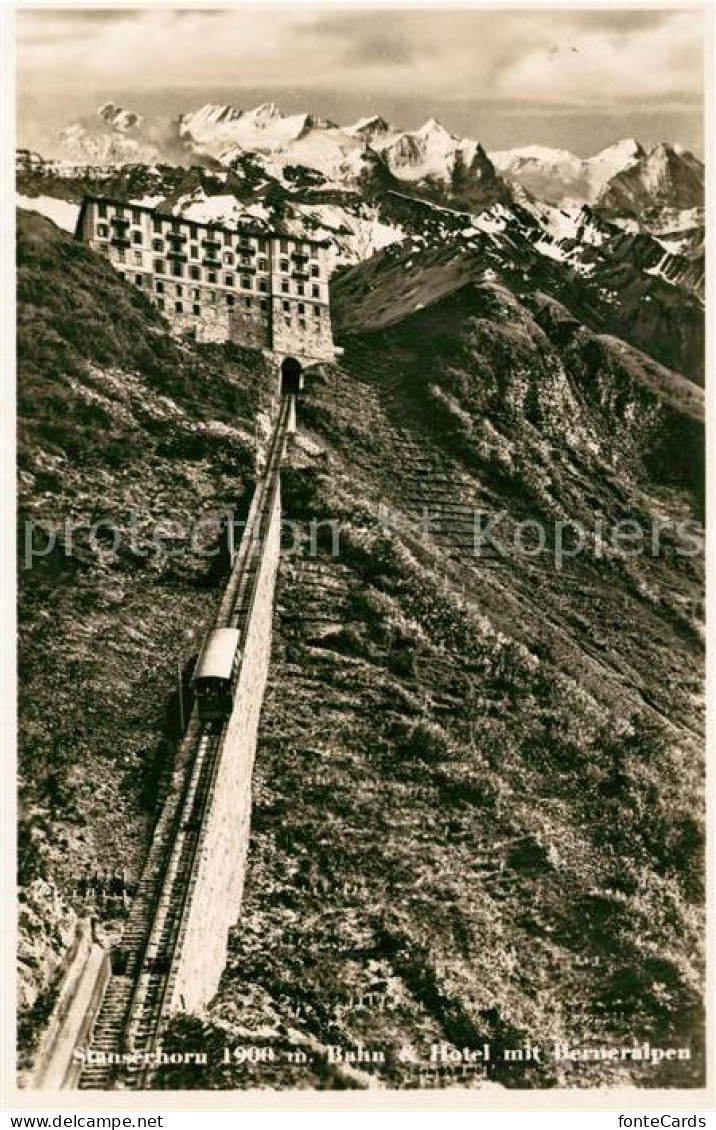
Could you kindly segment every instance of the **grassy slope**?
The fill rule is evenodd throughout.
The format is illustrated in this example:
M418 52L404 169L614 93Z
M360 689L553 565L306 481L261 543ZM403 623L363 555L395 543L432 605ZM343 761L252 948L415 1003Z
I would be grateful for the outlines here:
M165 1086L364 1086L367 1079L325 1065L325 1045L382 1047L389 1062L370 1069L391 1085L474 1084L476 1075L447 1070L437 1077L396 1058L406 1040L425 1057L432 1042L493 1046L492 1078L508 1086L590 1085L631 1081L643 1086L694 1086L702 1077L701 1022L703 828L700 813L702 656L693 607L702 590L700 562L677 558L673 541L661 559L579 556L561 572L519 559L495 567L453 556L409 527L421 459L431 465L427 489L447 476L451 498L506 512L508 529L525 517L686 518L698 509L698 459L668 459L689 437L703 443L691 414L664 407L653 393L650 359L573 326L563 310L519 302L500 285L460 289L429 308L392 318L410 305L403 289L371 279L381 326L345 334L342 367L314 382L299 413L305 433L283 494L289 516L340 519L346 526L339 556L288 553L282 569L275 651L257 761L250 864L245 903L220 991L207 1019L178 1021L173 1038L217 1052L225 1043L263 1043L276 1057L256 1066L167 1071ZM691 1044L694 1059L686 1065L563 1067L550 1061L523 1068L498 1062L501 1050L527 1040L548 1048L554 1040L615 1046ZM289 1066L282 1053L293 1043L303 1046L312 1062ZM346 301L338 286L336 308L361 321L361 306ZM375 522L381 503L392 511L392 531ZM404 284L421 290L418 270Z
M172 340L160 315L104 262L35 214L18 214L18 328L19 544L23 550L26 521L60 524L55 550L20 570L20 829L21 929L20 970L23 1034L29 1037L49 1000L57 959L71 934L72 914L94 909L72 897L76 879L86 868L127 869L130 884L139 873L156 801L157 783L172 754L176 728L176 670L195 650L218 597L211 559L192 554L182 540L151 541L153 528L168 530L236 502L252 472L254 417L269 375L262 359L253 354L192 347ZM120 551L112 553L110 535L96 554L81 529L70 540L63 523L88 524L104 516L122 533ZM208 543L218 535L206 527Z

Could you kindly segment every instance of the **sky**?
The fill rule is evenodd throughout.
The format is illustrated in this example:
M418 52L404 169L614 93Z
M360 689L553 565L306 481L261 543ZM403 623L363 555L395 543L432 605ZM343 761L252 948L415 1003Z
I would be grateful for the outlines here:
M705 18L699 9L466 9L369 9L298 6L274 8L264 3L260 8L238 6L228 9L27 9L17 12L18 142L50 154L60 129L110 100L143 114L177 114L214 101L246 108L271 100L287 112L310 111L345 124L377 111L402 128L414 128L433 115L452 131L480 140L488 150L540 143L588 155L623 137L635 137L647 145L666 139L702 154L702 48Z

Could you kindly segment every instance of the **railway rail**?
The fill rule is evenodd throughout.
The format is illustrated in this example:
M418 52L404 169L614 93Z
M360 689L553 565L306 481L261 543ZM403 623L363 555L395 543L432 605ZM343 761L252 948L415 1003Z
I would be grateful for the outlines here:
M200 723L195 709L179 753L176 787L169 793L156 826L152 845L119 947L114 952L113 970L84 1057L77 1084L80 1089L144 1089L151 1079L161 1035L172 1008L172 993L207 817L210 812L226 724ZM294 408L292 395L284 396L271 439L265 470L258 482L244 532L215 626L236 628L241 632L239 647L243 647L255 599L262 552L276 502L282 458Z

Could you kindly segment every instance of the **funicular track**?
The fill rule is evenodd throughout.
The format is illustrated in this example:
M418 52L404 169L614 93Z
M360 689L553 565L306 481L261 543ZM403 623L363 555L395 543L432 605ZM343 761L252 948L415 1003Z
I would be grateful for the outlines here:
M89 1051L102 1054L85 1060L78 1081L79 1089L142 1088L148 1084L163 1027L172 1006L172 991L202 843L211 809L225 726L199 722L194 712L178 755L174 786L170 791L156 825L150 852L113 965L113 970L90 1040ZM242 646L251 617L262 553L279 487L281 466L292 408L290 395L283 399L271 440L264 473L259 480L232 573L217 616L216 627L238 627Z

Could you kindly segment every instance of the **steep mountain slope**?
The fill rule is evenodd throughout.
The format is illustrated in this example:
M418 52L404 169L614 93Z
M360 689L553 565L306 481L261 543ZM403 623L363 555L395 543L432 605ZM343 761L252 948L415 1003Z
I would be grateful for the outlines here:
M415 256L430 249L443 279L452 275L478 277L485 271L507 279L515 292L542 289L566 305L574 317L600 332L616 334L700 383L704 375L703 301L697 296L703 285L702 262L668 254L654 238L643 233L632 234L600 219L587 209L567 213L549 208L496 207L476 217L426 205L391 193L383 202L382 215L415 234L402 245L390 246L366 265L366 274L356 274L357 281L397 267L401 273L412 273ZM373 301L380 302L381 290L377 289Z
M704 165L691 154L662 143L646 154L641 154L640 159L622 169L604 186L597 200L604 207L620 212L626 212L639 216L652 210L665 209L686 209L704 206Z
M203 551L216 549L220 509L236 504L252 475L255 417L271 375L260 356L205 347L200 350L174 342L160 314L103 261L39 216L20 212L18 216L18 373L20 824L19 992L21 1052L30 1044L51 997L60 958L70 941L75 914L94 914L104 930L117 929L123 912L117 903L87 901L77 890L86 873L123 871L130 891L142 866L161 782L172 760L177 736L176 670L189 661L217 602L220 559ZM188 537L201 517L193 548Z
M703 894L701 556L688 550L701 487L701 391L613 337L593 333L542 292L513 293L505 282L460 276L458 268L425 251L415 255L410 272L386 254L337 278L333 296L344 354L339 368L315 371L298 412L302 429L284 485L284 506L305 536L286 538L269 693L262 720L246 898L220 991L207 1016L177 1020L169 1039L216 1053L205 1072L169 1067L162 1076L165 1087L360 1087L372 1080L396 1086L528 1087L617 1085L694 1087L703 1076L700 904ZM646 1041L653 1047L690 1047L689 1058L676 1063L559 1060L552 1048L631 1048ZM495 519L498 553L475 553L474 511ZM646 553L613 543L610 532L624 519L648 531ZM264 1048L253 1064L220 1064L220 1048L238 1043ZM481 1046L489 1041L492 1060L460 1066L439 1050ZM559 521L584 528L584 548L564 534L568 557L556 564ZM531 1061L507 1062L502 1053L529 1043L542 1049ZM655 556L649 551L655 522L666 531ZM324 522L311 549L305 523ZM299 1046L305 1059L284 1055Z

